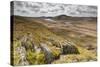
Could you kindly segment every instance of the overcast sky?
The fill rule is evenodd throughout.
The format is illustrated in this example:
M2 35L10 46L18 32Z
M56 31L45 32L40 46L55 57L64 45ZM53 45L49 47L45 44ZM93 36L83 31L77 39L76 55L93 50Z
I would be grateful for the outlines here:
M66 4L52 3L38 2L22 1L14 1L14 15L26 16L33 17L48 16L52 16L63 15L61 14L70 16L85 17L96 17L97 15L97 7L95 6L79 5L76 5Z

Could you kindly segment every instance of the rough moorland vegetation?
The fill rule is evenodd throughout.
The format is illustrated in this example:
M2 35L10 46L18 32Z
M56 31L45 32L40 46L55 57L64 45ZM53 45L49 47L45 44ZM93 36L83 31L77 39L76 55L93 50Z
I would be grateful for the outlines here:
M13 29L13 35L12 46L11 44L12 48L10 49L13 49L12 54L12 60L13 60L12 64L15 65L26 65L39 64L43 64L60 63L76 62L83 61L92 61L97 60L96 57L96 45L83 45L86 44L86 40L90 42L91 41L96 42L96 37L88 36L86 36L82 38L69 36L72 32L68 31L70 30L66 30L62 29L64 30L58 29L56 27L56 30L53 29L48 27L41 23L43 21L35 21L35 20L39 20L35 18L35 19L23 17L18 16L14 16ZM73 33L76 35L77 35L74 31Z

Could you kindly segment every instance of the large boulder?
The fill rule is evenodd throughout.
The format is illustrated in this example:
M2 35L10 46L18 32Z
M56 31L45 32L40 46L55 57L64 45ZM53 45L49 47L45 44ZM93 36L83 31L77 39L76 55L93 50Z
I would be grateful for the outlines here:
M46 61L46 63L50 64L54 59L54 57L50 49L47 45L48 44L43 43L39 44L41 45L41 49L42 49L45 55Z
M79 54L78 48L73 44L73 43L66 41L61 44L62 46L62 54Z

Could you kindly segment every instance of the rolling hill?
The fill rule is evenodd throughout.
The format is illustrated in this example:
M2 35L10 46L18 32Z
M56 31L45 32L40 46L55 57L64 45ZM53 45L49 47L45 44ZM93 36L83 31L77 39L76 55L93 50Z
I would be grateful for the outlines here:
M13 30L11 45L11 59L13 60L12 65L22 65L43 64L60 63L74 62L85 61L93 61L97 60L96 56L96 29L88 27L88 25L91 25L89 20L84 22L85 23L80 22L79 18L78 20L77 18L77 23L75 23L74 19L70 17L70 18L63 15L62 16L49 18L50 19L57 21L55 22L47 20L44 20L47 18L42 18L26 17L16 16L12 16L13 25L12 28L13 26L12 32ZM68 20L70 20L74 22L74 23L71 22L68 26L67 21ZM87 26L81 25L84 24L87 23ZM64 19L69 18L66 21L66 23ZM96 26L96 24L93 20L93 25L95 24ZM54 23L49 23L52 22ZM82 20L84 19L80 19Z

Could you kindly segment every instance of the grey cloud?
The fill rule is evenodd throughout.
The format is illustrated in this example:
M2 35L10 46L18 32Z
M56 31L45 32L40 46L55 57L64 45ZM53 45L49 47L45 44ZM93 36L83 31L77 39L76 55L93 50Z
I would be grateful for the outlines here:
M85 17L96 17L97 15L97 7L95 6L79 5L77 5L65 4L51 3L47 3L43 2L45 3L39 2L34 2L20 1L14 1L14 15L29 16L33 17L40 16L54 16L64 14L70 16Z

